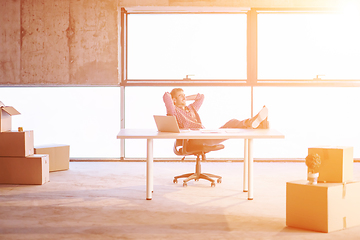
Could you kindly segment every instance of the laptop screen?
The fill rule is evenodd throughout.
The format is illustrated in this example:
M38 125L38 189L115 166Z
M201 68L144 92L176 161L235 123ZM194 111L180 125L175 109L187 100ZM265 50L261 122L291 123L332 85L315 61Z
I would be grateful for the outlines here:
M158 131L163 132L171 132L180 133L180 129L179 127L175 116L168 116L158 115L154 115L154 117Z

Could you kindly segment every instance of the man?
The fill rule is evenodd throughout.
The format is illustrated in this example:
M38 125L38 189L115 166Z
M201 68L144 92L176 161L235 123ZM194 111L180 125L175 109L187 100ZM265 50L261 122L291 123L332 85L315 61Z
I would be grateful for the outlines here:
M186 96L182 88L174 88L171 92L167 92L163 95L163 99L167 110L167 114L175 116L177 120L178 124L181 129L199 129L204 128L201 121L198 111L202 104L204 99L204 95L199 93L194 95ZM232 119L225 123L221 128L251 128L249 129L261 128L265 125L268 115L268 109L264 106L256 116L243 120ZM220 146L215 146L227 139L189 139L189 144L195 147L201 145L214 146L215 149ZM193 100L195 101L187 106L185 102L189 100ZM212 151L212 146L208 148Z

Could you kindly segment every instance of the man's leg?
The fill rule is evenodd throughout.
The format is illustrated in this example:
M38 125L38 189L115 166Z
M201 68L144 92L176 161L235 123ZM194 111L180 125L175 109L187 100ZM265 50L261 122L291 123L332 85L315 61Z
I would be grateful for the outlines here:
M251 124L250 119L240 120L234 119L232 119L227 122L221 127L219 128L251 128Z
M235 119L232 119L227 122L221 127L219 128L251 128L251 119L239 120ZM219 144L226 140L227 139L192 139L190 140L189 141L189 145L203 145L201 144L212 145Z
M259 113L252 118L251 118L250 122L251 120L251 127L254 128L258 128L261 123L265 120L267 119L268 115L268 108L266 106L262 106L264 107L259 111Z
M221 127L219 128L255 128L259 127L260 123L267 119L268 113L268 108L264 106L259 112L259 113L252 118L250 118L243 120L232 119L227 122ZM228 139L192 139L190 140L189 141L189 145L200 145L204 144L209 145L216 145Z
M253 117L248 119L242 120L232 119L223 125L221 128L254 128L252 129L258 128L261 123L267 119L268 115L268 110L266 106L265 106Z

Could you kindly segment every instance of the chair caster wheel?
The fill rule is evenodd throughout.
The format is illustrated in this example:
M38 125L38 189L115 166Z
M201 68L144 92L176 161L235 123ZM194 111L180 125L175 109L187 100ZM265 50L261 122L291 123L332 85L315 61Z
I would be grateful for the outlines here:
M217 183L221 183L222 181L222 179L220 177L218 180L217 178Z
M215 187L215 183L213 181L211 184L211 187Z
M183 187L187 187L187 183L185 181L183 184Z
M176 183L178 182L177 179L174 178L173 183L177 184Z

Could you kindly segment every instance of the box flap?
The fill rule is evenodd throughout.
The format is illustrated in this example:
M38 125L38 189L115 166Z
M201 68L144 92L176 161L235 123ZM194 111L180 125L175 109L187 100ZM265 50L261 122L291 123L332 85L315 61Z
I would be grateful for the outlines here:
M12 116L13 115L18 115L21 113L19 112L14 108L10 106L5 106L0 108L2 109L2 110L6 112L10 115Z

